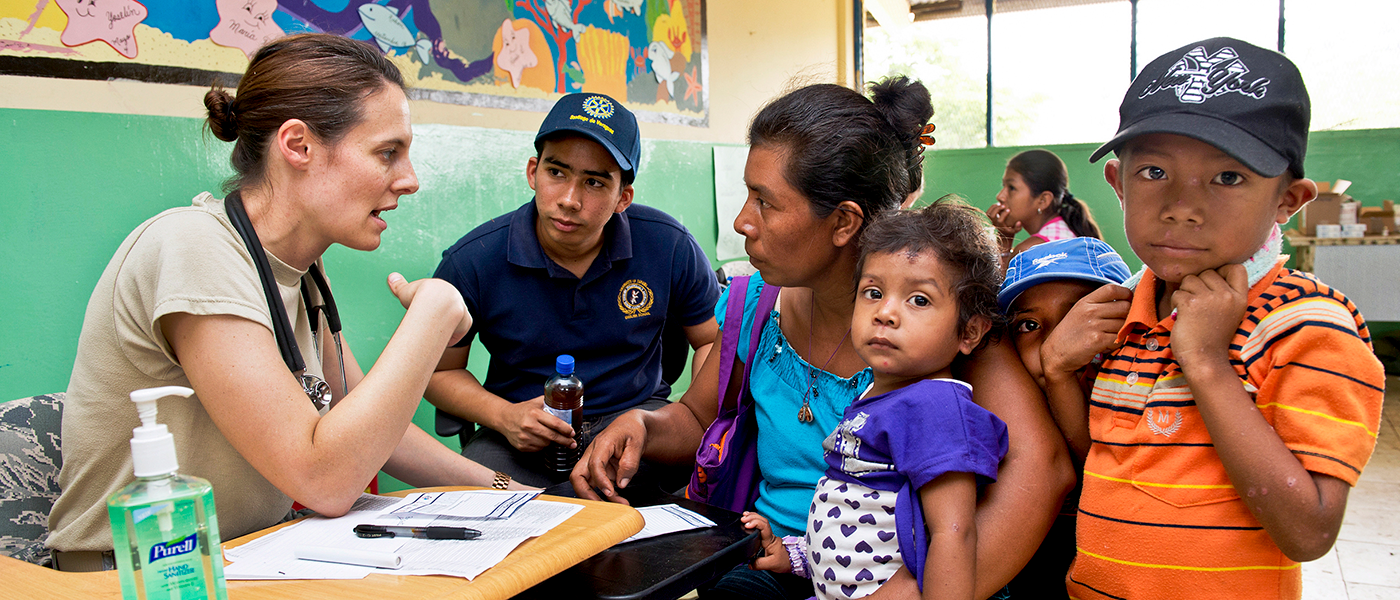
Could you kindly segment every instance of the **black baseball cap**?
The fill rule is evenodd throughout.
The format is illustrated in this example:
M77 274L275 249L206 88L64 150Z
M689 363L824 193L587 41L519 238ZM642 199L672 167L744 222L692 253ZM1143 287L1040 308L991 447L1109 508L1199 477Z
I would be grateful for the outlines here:
M1187 136L1212 145L1264 177L1276 177L1288 170L1301 179L1310 121L1310 99L1299 70L1286 56L1236 39L1220 37L1189 44L1152 60L1134 79L1120 107L1120 124L1117 135L1094 152L1089 160L1094 163L1110 151L1118 151L1129 139L1154 132Z
M546 138L562 132L572 132L596 141L609 151L623 172L631 178L635 178L640 158L640 139L637 121L634 115L621 104L607 95L593 93L568 94L558 100L542 123L534 142L537 152L541 151Z

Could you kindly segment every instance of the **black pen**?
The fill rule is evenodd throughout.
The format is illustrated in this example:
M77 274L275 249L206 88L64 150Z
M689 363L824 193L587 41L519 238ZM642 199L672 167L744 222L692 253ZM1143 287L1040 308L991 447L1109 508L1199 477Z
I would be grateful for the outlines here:
M354 531L359 538L378 538L403 536L424 539L438 539L469 540L478 538L482 534L479 530L463 527L432 526L422 527L410 527L364 524L354 526Z

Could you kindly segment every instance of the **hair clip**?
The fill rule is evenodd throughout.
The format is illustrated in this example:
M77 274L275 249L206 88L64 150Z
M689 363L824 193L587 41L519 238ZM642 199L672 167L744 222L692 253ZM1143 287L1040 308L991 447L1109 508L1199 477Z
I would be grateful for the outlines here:
M936 125L931 122L921 128L919 135L919 145L916 150L917 160L917 166L922 167L923 158L923 154L926 148L935 144L935 139L931 134L936 130Z
M935 139L931 134L936 130L936 125L932 123L928 123L922 129L919 138L922 146L931 146L935 144Z

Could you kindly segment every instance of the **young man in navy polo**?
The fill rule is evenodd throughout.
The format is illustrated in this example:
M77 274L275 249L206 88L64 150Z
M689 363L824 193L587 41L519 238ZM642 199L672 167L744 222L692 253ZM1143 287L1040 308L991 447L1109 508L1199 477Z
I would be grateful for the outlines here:
M546 117L534 141L538 156L528 159L525 178L536 197L516 210L477 227L445 252L435 275L459 288L474 319L472 330L458 345L446 350L424 396L439 409L481 426L464 445L462 454L529 485L546 486L566 479L546 467L544 450L552 443L570 444L577 428L579 452L620 413L633 408L653 410L667 404L670 388L662 379L662 331L679 323L695 352L697 369L718 333L712 310L719 295L718 283L700 246L682 224L659 210L631 203L641 144L635 117L619 103L604 95L583 93L562 97ZM557 355L572 354L585 387L584 422L571 425L543 410L543 383L554 374ZM478 335L491 357L484 383L466 368L471 341Z

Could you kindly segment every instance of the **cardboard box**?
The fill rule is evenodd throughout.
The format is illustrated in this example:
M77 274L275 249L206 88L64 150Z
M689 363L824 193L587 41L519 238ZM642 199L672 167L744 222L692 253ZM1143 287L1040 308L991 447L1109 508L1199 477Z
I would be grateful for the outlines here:
M1353 201L1349 195L1329 192L1319 194L1317 198L1305 205L1302 212L1300 227L1305 236L1316 237L1316 225L1321 224L1339 224L1342 203Z
M1361 207L1358 216L1358 224L1366 224L1366 234L1375 236L1386 235L1396 232L1396 214L1393 201L1386 200L1383 207Z

